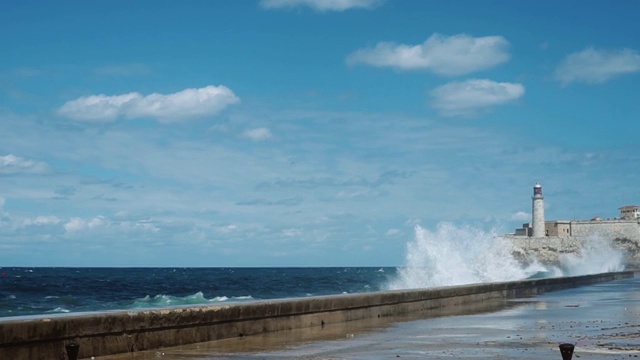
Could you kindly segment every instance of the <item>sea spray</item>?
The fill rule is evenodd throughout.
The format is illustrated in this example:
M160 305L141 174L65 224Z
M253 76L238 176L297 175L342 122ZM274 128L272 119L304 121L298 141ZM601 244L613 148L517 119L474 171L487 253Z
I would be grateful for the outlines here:
M495 231L488 232L467 226L457 227L450 223L440 223L434 232L430 231L419 226L415 227L415 238L407 246L406 265L398 270L397 277L388 284L389 289L421 288L487 282L508 281L526 278L544 269L537 262L524 266L519 263L513 255L513 250L511 244L498 236Z
M624 270L623 253L611 247L611 242L600 236L592 236L583 240L583 248L580 254L560 254L558 266L545 266L534 258L528 258L525 264L514 256L514 247L510 241L500 236L493 230L488 232L468 226L459 227L447 222L439 224L433 232L419 226L415 227L415 239L407 244L406 264L397 270L397 275L386 284L388 289L407 289L519 280L528 278L574 276Z
M599 234L595 234L587 237L583 240L581 252L576 254L568 253L559 255L559 266L564 276L571 276L591 274L618 271L624 271L624 255L622 251L613 248L611 241Z

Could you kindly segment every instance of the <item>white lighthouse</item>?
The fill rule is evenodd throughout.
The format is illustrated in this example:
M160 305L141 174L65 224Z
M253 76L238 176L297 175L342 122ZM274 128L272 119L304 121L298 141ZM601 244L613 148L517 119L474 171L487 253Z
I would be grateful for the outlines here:
M536 183L533 189L534 190L532 198L532 237L542 237L546 236L545 229L544 206L544 198L542 194L542 186L538 183Z

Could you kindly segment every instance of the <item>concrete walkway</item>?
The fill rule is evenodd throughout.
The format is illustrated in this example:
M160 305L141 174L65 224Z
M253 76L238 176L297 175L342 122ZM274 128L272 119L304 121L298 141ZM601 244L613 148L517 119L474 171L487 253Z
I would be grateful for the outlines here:
M574 359L627 359L640 357L640 276L633 278L544 294L533 298L504 301L493 304L492 312L417 320L413 319L387 319L395 322L370 321L327 326L303 331L285 332L220 341L177 348L113 357L100 357L100 359L131 359L136 360L159 359L173 360L180 359L274 359L456 359L460 358L475 359L491 358L520 359L561 359L558 346L561 342L576 344Z

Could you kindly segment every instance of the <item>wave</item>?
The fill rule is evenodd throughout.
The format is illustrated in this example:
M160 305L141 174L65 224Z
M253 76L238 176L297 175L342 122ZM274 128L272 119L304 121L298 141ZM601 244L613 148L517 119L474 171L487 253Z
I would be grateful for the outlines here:
M57 307L54 309L46 311L46 313L68 313L71 311L69 310L61 307Z
M210 299L207 299L202 292L197 292L197 293L183 297L160 294L152 297L148 295L142 298L135 299L133 303L125 308L130 309L157 308L164 307L170 307L186 305L202 305L214 303L228 302L245 301L255 300L250 296L226 297L228 296L217 296Z
M592 237L586 240L581 255L564 254L559 257L559 266L545 266L535 259L531 259L526 264L515 258L512 243L506 241L493 230L488 232L468 226L457 227L450 223L440 223L433 232L419 226L415 227L415 239L407 244L406 262L404 267L398 268L396 277L390 280L386 287L391 290L399 289L422 288L492 282L511 281L534 278L583 275L604 272L623 270L623 255L602 238Z

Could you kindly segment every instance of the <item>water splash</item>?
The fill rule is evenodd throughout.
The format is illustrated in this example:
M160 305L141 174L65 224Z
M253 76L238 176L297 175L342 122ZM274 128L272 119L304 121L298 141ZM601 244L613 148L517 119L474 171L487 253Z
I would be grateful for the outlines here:
M407 289L506 281L512 281L536 277L572 276L622 270L623 256L619 251L613 249L608 242L600 238L594 238L585 242L584 249L580 255L560 255L559 266L545 266L536 259L528 259L526 265L514 257L514 248L511 242L501 237L494 231L487 232L467 226L457 227L450 223L440 223L433 232L419 226L415 227L415 238L407 246L406 265L398 269L397 276L387 284L387 289Z
M591 274L609 272L620 271L624 270L624 253L613 248L611 244L604 236L598 234L587 237L582 244L582 250L580 254L562 254L559 258L560 268L564 276L571 276Z

